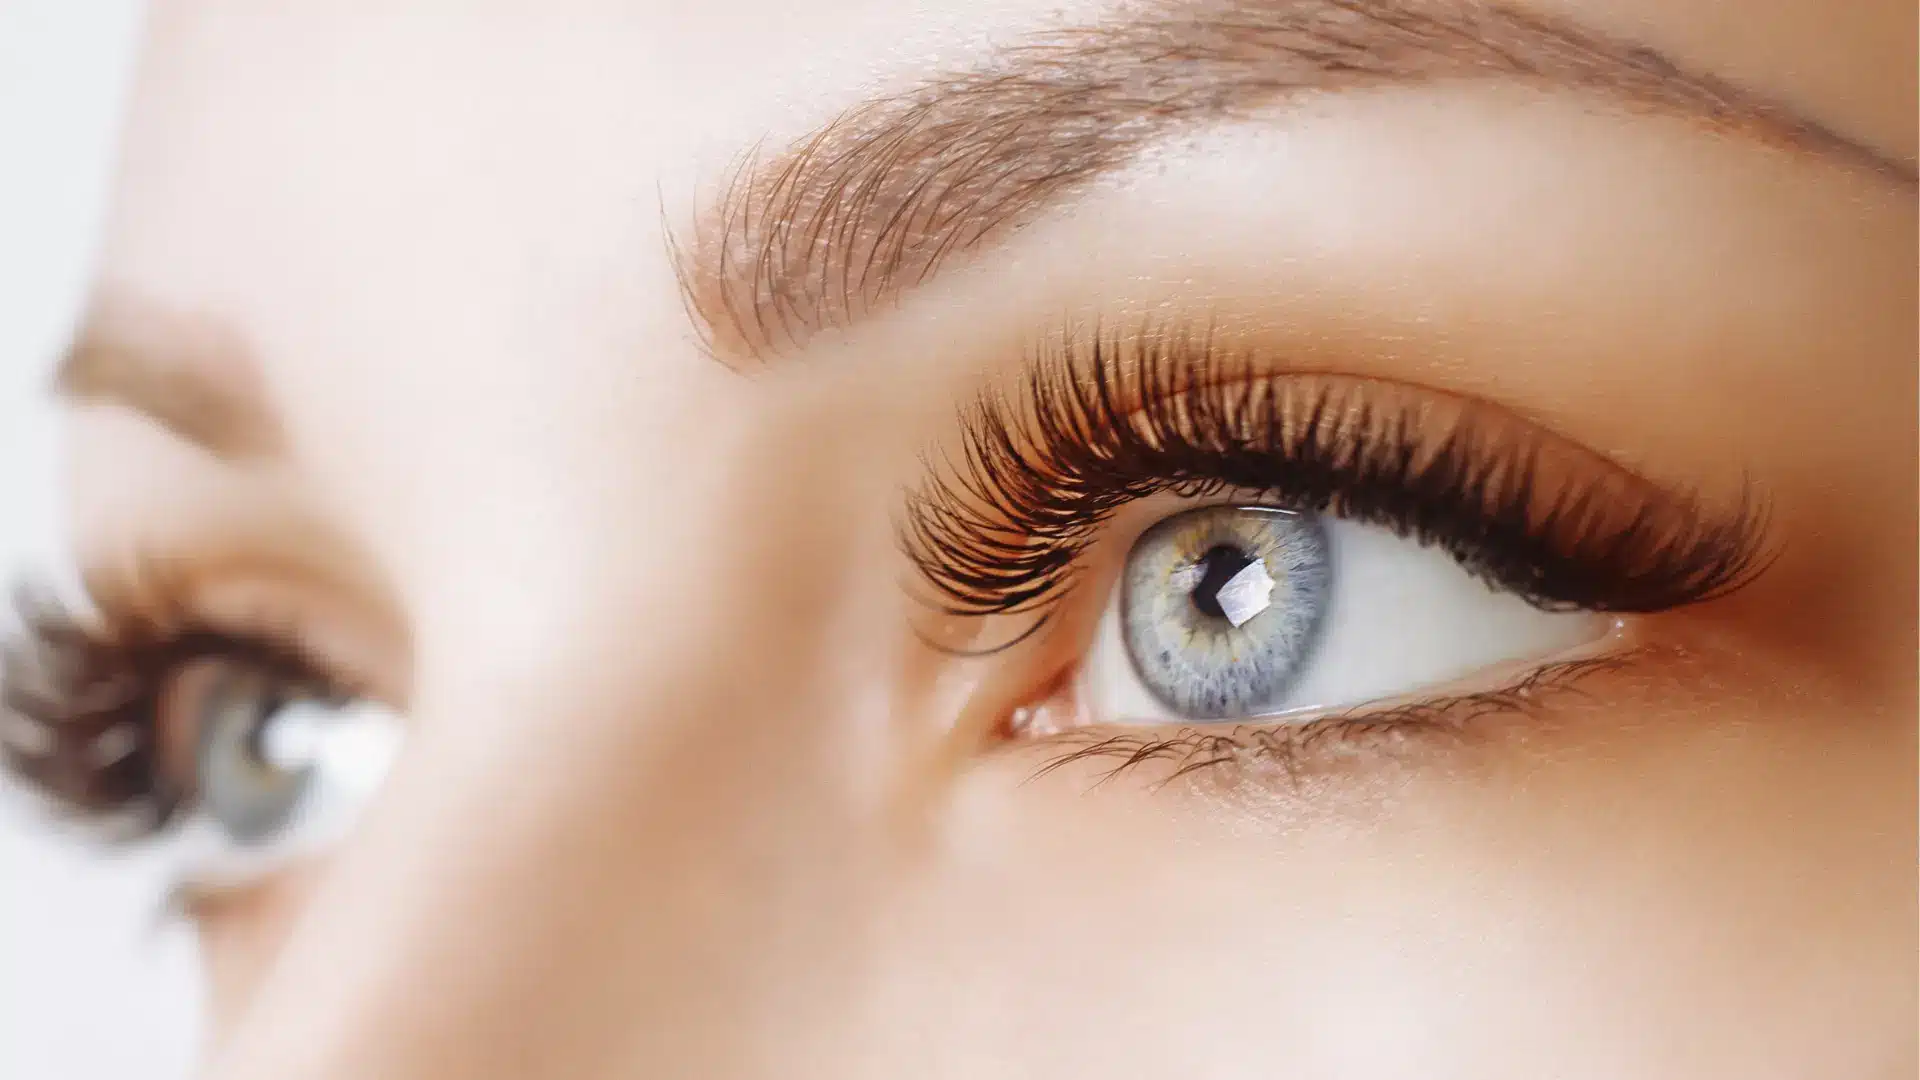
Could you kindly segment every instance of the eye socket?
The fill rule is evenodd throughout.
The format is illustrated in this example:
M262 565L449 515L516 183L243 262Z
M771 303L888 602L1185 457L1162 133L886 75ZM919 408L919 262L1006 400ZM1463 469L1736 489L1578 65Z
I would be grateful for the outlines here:
M1205 722L1312 713L1428 691L1500 664L1548 658L1601 638L1610 624L1605 617L1582 611L1545 611L1479 580L1446 553L1378 526L1268 506L1223 505L1184 510L1161 519L1136 540L1102 613L1090 652L1081 666L1078 697L1095 723Z
M231 885L249 881L338 840L385 777L400 747L402 727L392 712L370 702L346 696L238 656L212 655L189 661L176 672L160 698L159 729L167 749L171 782L190 806L172 846L180 878L198 883Z

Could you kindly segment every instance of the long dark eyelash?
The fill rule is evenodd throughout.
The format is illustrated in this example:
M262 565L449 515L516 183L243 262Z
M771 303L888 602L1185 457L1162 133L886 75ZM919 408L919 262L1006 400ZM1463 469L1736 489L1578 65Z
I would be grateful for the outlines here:
M1083 553L1117 509L1161 491L1199 498L1230 491L1267 498L1292 508L1355 519L1443 549L1478 577L1543 609L1641 612L1664 610L1725 594L1763 569L1766 505L1748 490L1729 512L1713 514L1689 496L1661 493L1608 465L1542 499L1536 478L1547 446L1546 437L1497 443L1480 433L1467 408L1448 431L1435 435L1417 396L1357 380L1264 374L1248 355L1215 348L1209 335L1148 330L1137 334L1096 333L1085 344L1068 338L1059 356L1032 365L1021 398L987 393L967 415L959 460L947 460L909 500L901 540L944 613L970 617L1042 610L1071 583Z
M115 839L134 839L161 830L176 817L189 797L188 785L163 768L159 707L170 678L182 665L201 658L227 656L261 667L292 683L331 692L329 683L289 640L240 638L187 619L175 620L150 611L112 611L102 619L83 618L44 588L23 585L12 590L13 626L0 651L0 768L46 799L59 815L106 827Z

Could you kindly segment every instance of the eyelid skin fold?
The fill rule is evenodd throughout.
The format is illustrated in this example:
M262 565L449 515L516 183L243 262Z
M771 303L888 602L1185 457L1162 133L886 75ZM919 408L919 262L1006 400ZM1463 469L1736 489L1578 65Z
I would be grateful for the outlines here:
M1387 381L1325 374L1290 374L1252 350L1223 346L1210 331L1150 324L1061 336L1031 357L1018 393L988 390L965 413L960 450L910 495L900 537L939 614L962 617L1046 613L1077 579L1083 555L1120 507L1161 491L1194 498L1232 491L1288 508L1352 518L1443 549L1481 579L1545 609L1653 613L1723 595L1753 579L1766 565L1767 508L1749 485L1731 506L1711 507L1692 493L1668 490L1595 453L1490 403Z

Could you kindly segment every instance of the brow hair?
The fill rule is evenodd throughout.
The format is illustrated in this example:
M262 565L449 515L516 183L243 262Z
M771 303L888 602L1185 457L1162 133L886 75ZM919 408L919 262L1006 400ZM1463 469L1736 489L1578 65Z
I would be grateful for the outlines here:
M119 405L149 417L183 441L231 462L273 456L285 450L285 435L264 398L251 348L232 327L214 318L168 310L120 289L103 285L90 303L81 327L56 367L52 389L68 402Z
M1689 72L1654 50L1587 31L1565 22L1476 0L1183 0L1137 9L1098 26L1044 33L996 53L978 69L939 76L912 90L858 104L775 157L749 153L734 171L715 210L697 219L686 244L671 251L688 308L712 353L762 359L801 347L824 330L843 328L928 279L958 255L1028 220L1043 208L1129 160L1143 145L1187 124L1254 116L1255 110L1310 92L1457 78L1499 77L1603 92L1632 106L1682 114L1777 145L1830 155L1912 184L1912 168L1712 75Z

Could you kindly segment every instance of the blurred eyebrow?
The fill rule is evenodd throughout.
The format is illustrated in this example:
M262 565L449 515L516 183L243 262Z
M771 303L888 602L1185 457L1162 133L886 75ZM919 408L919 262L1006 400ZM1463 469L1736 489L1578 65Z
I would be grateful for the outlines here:
M78 404L118 405L149 417L181 439L227 461L239 461L275 455L283 449L283 435L266 400L252 355L236 331L214 319L165 310L109 290L96 298L55 371L54 390L64 400Z
M1711 74L1686 71L1661 53L1550 17L1516 11L1487 0L1171 0L1089 28L1052 32L992 54L983 65L855 106L791 147L763 159L756 149L734 173L717 206L697 218L685 242L672 252L688 308L715 355L767 358L802 347L821 331L845 327L929 279L955 256L1005 233L1180 126L1254 116L1259 109L1312 92L1457 79L1497 78L1606 94L1635 107L1689 116L1713 128L1832 158L1912 185L1914 168Z

